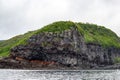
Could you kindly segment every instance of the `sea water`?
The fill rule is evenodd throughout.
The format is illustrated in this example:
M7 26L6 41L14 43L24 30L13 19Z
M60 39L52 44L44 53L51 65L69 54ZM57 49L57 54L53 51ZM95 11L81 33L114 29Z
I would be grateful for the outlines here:
M118 70L20 70L4 69L0 69L0 80L120 80L120 71Z

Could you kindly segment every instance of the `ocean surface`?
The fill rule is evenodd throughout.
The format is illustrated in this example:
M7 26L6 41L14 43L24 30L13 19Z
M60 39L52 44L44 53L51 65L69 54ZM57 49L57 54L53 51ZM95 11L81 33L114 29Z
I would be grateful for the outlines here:
M118 70L18 70L4 69L0 69L0 80L120 80L120 71Z

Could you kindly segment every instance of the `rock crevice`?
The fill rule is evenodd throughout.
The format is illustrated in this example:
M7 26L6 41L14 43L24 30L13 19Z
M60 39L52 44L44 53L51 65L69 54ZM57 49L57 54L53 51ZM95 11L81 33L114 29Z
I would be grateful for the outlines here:
M50 32L45 32L38 34L34 35L28 39L28 44L24 45L20 45L15 47L11 49L10 58L14 59L19 61L20 60L24 59L29 61L33 63L34 62L40 62L38 61L49 62L47 63L51 62L52 64L56 63L60 65L60 64L65 66L68 67L76 67L82 69L87 69L103 67L114 64L114 61L115 57L120 56L120 49L119 49L112 47L105 48L98 44L90 43L85 43L84 36L78 31L76 27L60 32L54 32L56 33Z

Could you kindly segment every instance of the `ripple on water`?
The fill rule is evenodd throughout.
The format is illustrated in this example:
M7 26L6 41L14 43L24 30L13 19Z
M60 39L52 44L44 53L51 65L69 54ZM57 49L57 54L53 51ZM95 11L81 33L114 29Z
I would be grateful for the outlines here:
M18 70L4 69L0 69L0 80L120 80L120 71L118 70L68 70L62 71L64 70L60 71L62 70Z

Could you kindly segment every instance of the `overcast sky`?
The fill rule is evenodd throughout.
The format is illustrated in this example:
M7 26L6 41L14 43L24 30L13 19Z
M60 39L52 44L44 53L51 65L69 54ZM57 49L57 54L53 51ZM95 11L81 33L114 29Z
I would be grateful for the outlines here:
M35 30L40 28L52 22L63 20L69 20L77 22L87 22L105 26L106 27L112 30L118 34L120 37L120 0L0 0L0 40L7 39L8 39L16 35L24 33L28 31Z

